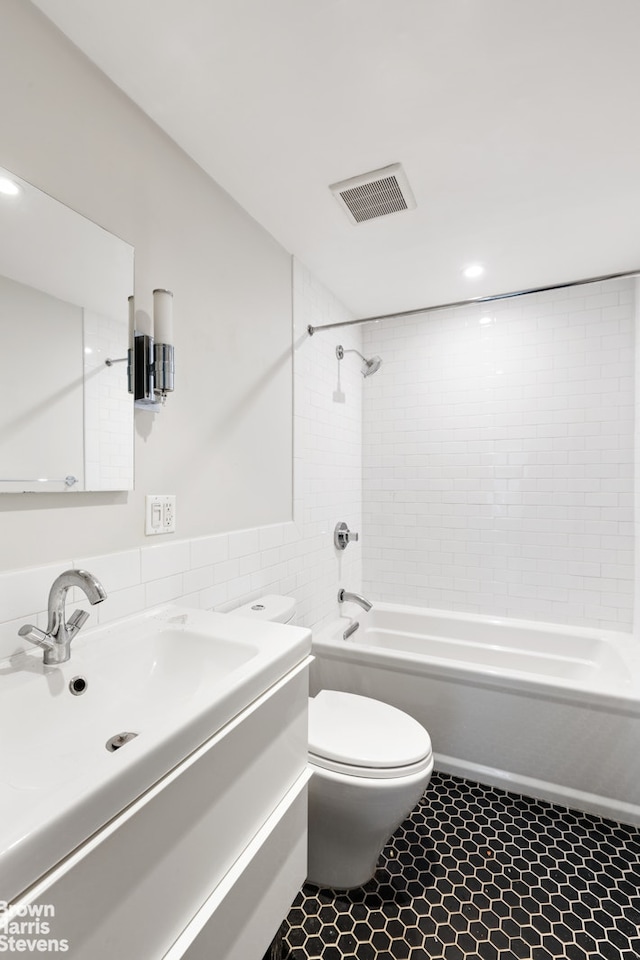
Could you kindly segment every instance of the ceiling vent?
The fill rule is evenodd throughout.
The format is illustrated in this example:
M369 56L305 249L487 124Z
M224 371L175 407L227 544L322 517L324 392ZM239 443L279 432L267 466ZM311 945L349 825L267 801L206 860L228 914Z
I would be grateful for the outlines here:
M352 223L359 223L416 207L416 202L401 164L397 163L330 185L330 189Z

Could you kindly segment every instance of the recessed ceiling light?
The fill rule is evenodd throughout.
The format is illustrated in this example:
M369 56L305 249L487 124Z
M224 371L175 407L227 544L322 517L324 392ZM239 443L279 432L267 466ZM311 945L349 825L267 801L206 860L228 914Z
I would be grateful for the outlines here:
M0 177L0 193L9 196L17 196L20 192L20 187L13 181L5 177Z
M478 264L472 264L463 269L463 275L468 279L472 279L476 278L480 276L484 273L484 267Z
M482 325L488 325L494 322L494 318L490 316L484 316L479 319L479 324Z

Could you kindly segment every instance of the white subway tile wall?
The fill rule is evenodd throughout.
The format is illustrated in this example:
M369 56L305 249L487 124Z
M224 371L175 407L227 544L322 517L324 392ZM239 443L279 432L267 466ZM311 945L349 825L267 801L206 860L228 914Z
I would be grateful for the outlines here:
M364 333L364 352L381 354L385 362L365 393L363 417L363 590L377 600L622 630L631 629L634 579L634 280L615 280L485 305L480 304L369 327Z
M0 573L0 659L33 647L18 638L18 628L28 621L45 628L48 591L56 575L71 566L87 568L101 579L108 594L106 602L90 608L82 594L74 590L68 601L91 612L88 627L126 617L167 601L224 611L265 593L293 594L298 602L296 623L319 628L338 615L337 593L340 586L359 591L361 584L361 543L351 544L345 552L337 552L332 541L335 524L344 519L355 531L361 531L361 422L362 380L359 360L352 354L339 364L334 350L339 340L334 331L308 336L306 327L350 318L347 312L303 266L294 262L294 341L295 345L294 424L296 443L294 466L294 521L189 540L166 539L161 543L108 555L67 559L56 564ZM361 348L361 334L357 331L341 337L345 347Z

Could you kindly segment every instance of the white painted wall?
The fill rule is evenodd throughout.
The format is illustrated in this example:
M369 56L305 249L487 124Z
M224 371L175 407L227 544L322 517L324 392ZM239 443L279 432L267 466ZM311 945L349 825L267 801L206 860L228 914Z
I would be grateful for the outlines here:
M136 307L150 312L154 286L171 288L175 293L176 390L159 416L136 412L136 489L134 493L84 494L64 499L62 493L32 496L4 494L0 497L0 570L136 548L149 544L143 535L145 493L177 494L178 537L191 537L292 519L292 436L291 267L289 255L118 90L27 1L5 0L0 38L0 83L10 94L0 102L0 126L3 130L0 164L136 246Z
M618 280L383 324L364 331L365 353L381 353L385 364L372 380L364 408L364 589L377 599L504 616L625 630L631 629L634 585L634 280Z

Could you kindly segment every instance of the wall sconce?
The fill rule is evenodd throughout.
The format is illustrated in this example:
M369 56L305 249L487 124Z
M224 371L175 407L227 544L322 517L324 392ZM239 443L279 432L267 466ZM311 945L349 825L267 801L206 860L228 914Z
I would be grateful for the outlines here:
M173 292L163 289L154 289L153 294L154 329L155 338L154 351L155 394L161 398L161 402L165 403L167 393L173 392L175 371L173 338Z
M127 361L128 391L134 395L135 406L147 410L158 411L165 402L168 393L173 392L175 371L173 336L173 292L159 288L153 291L153 320L149 325L151 329L144 333L135 329L135 305L133 296L128 297L129 313L129 347L126 358L105 360L107 366Z

